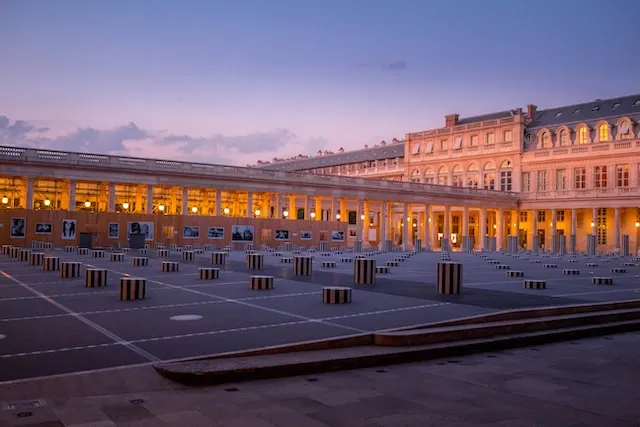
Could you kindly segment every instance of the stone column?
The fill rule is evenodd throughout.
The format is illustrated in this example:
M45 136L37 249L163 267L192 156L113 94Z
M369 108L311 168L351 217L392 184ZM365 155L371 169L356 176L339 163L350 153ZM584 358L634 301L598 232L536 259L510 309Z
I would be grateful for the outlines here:
M311 204L312 199L310 196L306 195L304 197L304 219L306 220L310 220L311 218L311 210L312 202Z
M571 254L575 254L576 252L576 247L577 225L577 209L573 208L575 209L571 209L571 228L570 232L569 253Z
M115 201L116 203L115 196L115 184L113 183L109 183L108 188L108 201L107 212L111 213L115 212Z
M430 232L431 222L430 224L431 212L431 208L429 204L425 204L425 217L423 233L423 245L425 250L427 251L431 250Z
M499 208L496 211L496 251L500 251L503 247L504 225L504 213L503 209Z
M370 201L366 200L363 203L363 213L364 217L363 224L363 235L362 239L368 247L369 240L370 222L369 202Z
M388 223L388 201L383 201L379 204L381 205L380 214L379 226L380 232L380 241L383 246L385 241L389 240L387 235L388 231L387 227Z
M450 228L450 221L451 213L449 205L444 205L444 219L443 236L441 240L441 251L447 251L451 250L450 243L450 237L451 233Z
M288 208L289 216L286 218L289 220L295 220L297 216L296 207L296 202L297 198L296 195L290 195L289 198L289 204Z
M558 252L558 240L556 235L557 233L557 211L554 207L554 209L551 209L551 217L552 215L551 222L551 250L554 254Z
M534 252L538 252L538 247L539 245L537 233L537 210L533 208L532 213L532 251Z
M471 242L468 231L469 231L469 207L464 205L462 216L462 247L463 251L470 251Z
M69 182L69 200L68 205L69 207L69 211L75 211L76 209L76 182L72 180L72 181Z
M253 206L253 194L252 192L248 192L247 195L247 216L245 217L252 218L253 218L254 213Z
M340 222L344 222L348 221L347 202L345 198L341 197L339 200L340 220Z
M221 210L222 208L221 191L220 189L216 189L215 198L214 216L220 216L222 212Z
M181 214L184 215L189 215L190 211L189 212L188 195L188 188L184 187L183 187L182 191L181 204Z
M591 232L592 235L595 236L597 235L597 229L598 225L597 218L597 208L592 208L592 221L591 221L593 224Z
M316 196L315 201L315 220L318 221L322 220L322 197L318 196Z
M619 253L620 249L620 208L616 207L615 209L614 207L614 251Z
M520 219L520 211L515 209L514 214L514 229L515 227L514 236L515 236L513 240L514 242L514 251L516 252L520 249L519 242Z
M26 209L28 210L32 210L34 206L34 182L33 178L27 178L26 185Z
M487 212L486 208L481 208L483 209L479 209L478 240L478 247L481 251L485 251L488 249L485 245L486 241L485 234L486 236L486 222Z
M405 201L403 205L402 228L402 244L405 251L410 249L409 236L409 227L411 224L407 220L409 213L409 204Z

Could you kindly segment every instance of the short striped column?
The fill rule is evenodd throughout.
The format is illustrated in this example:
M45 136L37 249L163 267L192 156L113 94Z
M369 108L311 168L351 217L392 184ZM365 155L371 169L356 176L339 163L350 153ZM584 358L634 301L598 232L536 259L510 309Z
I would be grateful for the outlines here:
M250 270L262 270L263 268L264 258L262 254L254 253L255 254L251 254L247 255L247 268Z
M76 250L77 254L80 255L89 255L89 249L87 248L78 247Z
M253 243L246 243L244 246L244 248L245 252L249 250L254 250L254 246Z
M575 234L571 234L569 237L569 254L574 255L576 254L576 236Z
M376 260L374 259L360 258L358 259L354 259L354 283L359 284L371 284L375 283L375 278Z
M66 261L60 263L61 278L74 278L80 276L80 271L81 263L79 262Z
M626 234L621 236L621 256L626 257L630 256L629 235Z
M211 263L214 265L224 265L226 262L226 257L227 253L223 252L213 252L211 255Z
M90 288L101 287L107 286L107 269L91 268L87 268L85 274L85 284L86 288Z
M29 264L32 265L37 266L42 265L44 258L44 253L38 252L31 252L29 256Z
M417 237L414 241L414 250L418 252L422 252L422 240L418 238Z
M324 268L335 268L336 266L336 262L334 261L322 261L321 263L321 267Z
M186 261L194 261L195 255L195 254L193 250L186 250L182 252L182 259Z
M5 245L7 244L3 245L2 244L2 248L1 252L3 255L10 256L11 250L11 245Z
M461 294L462 288L462 279L463 271L461 263L449 262L439 262L437 266L437 294L453 295L457 295Z
M274 288L274 276L250 276L250 290L269 290Z
M578 269L563 269L563 275L578 275L580 274L580 270Z
M355 251L357 253L362 252L363 242L359 240L358 240L354 242L354 253Z
M13 247L10 248L10 257L13 259L18 259L20 256L20 252L22 249L23 248L11 246Z
M281 258L280 259L280 263L291 264L293 264L293 258L289 257L283 257Z
M168 257L169 253L170 252L166 249L157 249L157 256L160 258L164 258Z
M524 277L524 273L523 271L513 270L509 270L511 271L507 271L507 277Z
M523 283L523 287L526 289L546 289L546 281L544 280L524 280Z
M389 267L387 266L376 266L375 269L376 274L388 274L389 272Z
M170 261L163 261L162 264L162 272L175 272L179 271L179 264L178 262Z
M110 256L110 261L115 262L123 262L124 260L124 253L111 253Z
M346 304L351 303L352 299L352 289L348 287L330 287L323 287L323 304Z
M297 256L294 258L293 269L293 274L296 276L312 276L312 257L308 256Z
M20 249L19 259L23 262L28 262L31 252L32 252L31 249Z
M449 239L444 237L442 238L441 239L441 250L444 251L449 251L450 249L449 243Z
M92 257L95 258L104 258L105 256L105 251L103 250L93 250L92 253Z
M391 261L387 261L386 264L387 267L397 267L399 264L399 262L395 260L389 260Z
M593 277L592 280L592 284L597 285L613 285L615 280L611 277Z
M532 251L533 253L537 253L539 249L539 236L535 235L533 236L532 237Z
M219 268L203 267L199 269L199 276L200 280L211 280L218 279L219 277L219 272L220 272Z
M184 251L192 251L194 248L192 244L186 244L188 245L184 245L183 248Z
M139 267L148 266L149 264L149 258L147 257L134 257L132 258L133 262L133 266L135 267Z
M558 254L561 255L565 255L566 253L566 236L564 235L559 235L558 238L559 242L558 247Z
M42 265L43 265L43 270L46 271L58 271L60 268L60 258L58 257L44 257Z
M146 279L142 278L126 277L120 278L120 300L125 301L140 300L145 298L146 294Z
M320 244L319 249L321 252L325 252L329 251L329 242L325 241L321 241Z

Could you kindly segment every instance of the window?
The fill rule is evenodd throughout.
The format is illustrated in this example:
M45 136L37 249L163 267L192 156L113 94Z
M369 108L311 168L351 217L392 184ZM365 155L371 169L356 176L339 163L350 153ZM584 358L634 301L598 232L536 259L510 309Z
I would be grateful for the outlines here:
M547 191L547 170L537 171L537 190L538 192L542 192Z
M596 166L594 169L594 187L597 188L606 188L607 186L607 166Z
M542 223L546 222L546 211L542 210L541 210L537 212L537 222L539 223L543 222Z
M561 146L565 146L569 145L569 140L568 133L565 129L561 129L559 135L559 141Z
M573 115L576 115L580 113L581 109L579 108L578 108L574 110Z
M586 167L576 167L578 168L574 168L574 188L577 189L585 189L586 187Z
M614 109L614 110L620 107L621 103L619 102L617 102L613 104L612 109Z
M427 154L429 154L433 152L433 141L429 141L428 143L427 141L425 152Z
M411 150L412 155L419 155L420 153L420 143L416 143L412 145Z
M528 220L528 212L526 211L520 211L519 214L519 218L520 222L525 222L525 224Z
M607 208L598 208L597 211L597 244L602 245L607 245L607 234L606 230L607 214Z
M592 107L591 111L594 112L596 112L600 110L600 106L595 106L593 107Z
M551 140L550 135L548 132L544 132L542 135L541 140L541 144L542 148L550 148L551 146Z
M478 146L478 135L472 135L470 139L470 141L469 146L471 147Z
M484 176L484 180L483 185L484 189L491 190L495 190L495 174L493 173L485 173Z
M608 124L601 124L599 127L599 141L601 142L605 142L609 140L609 128Z
M456 150L460 150L462 147L462 138L463 137L459 136L455 138L454 146L453 149Z
M584 126L583 126L579 128L578 139L580 145L587 144L588 142L588 129Z
M622 139L628 139L633 138L633 134L631 131L631 126L629 122L627 121L622 121L618 127L618 134L621 140Z
M452 178L452 186L457 187L463 187L463 176L461 175L454 175Z
M633 106L636 107L640 107L640 99L638 99L634 101Z
M440 150L443 151L447 151L448 149L448 140L446 139L444 139L440 141Z
M530 192L531 190L531 179L530 172L523 172L522 175L522 187L521 191L526 192Z
M556 172L556 190L564 190L568 189L566 184L567 178L566 169L557 169Z
M486 136L486 143L487 145L491 145L495 144L495 134L493 133L488 133Z
M443 174L439 174L438 177L438 184L441 185L448 185L448 176Z
M476 174L474 174L467 177L467 187L472 188L476 188L476 190L479 186L479 182L478 175Z
M501 191L512 191L512 171L508 170L502 170L500 173L500 187Z
M556 222L564 222L565 220L565 211L563 210L557 210L556 213Z
M504 133L504 142L511 142L512 140L512 131L510 130L505 130Z
M556 118L560 117L562 114L562 112L557 112L555 115Z
M627 164L616 165L616 187L629 187L629 165Z

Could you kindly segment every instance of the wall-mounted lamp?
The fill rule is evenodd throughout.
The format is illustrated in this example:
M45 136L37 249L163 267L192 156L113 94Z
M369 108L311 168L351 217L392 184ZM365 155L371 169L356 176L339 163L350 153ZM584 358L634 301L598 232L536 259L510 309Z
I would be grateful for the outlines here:
M261 210L260 209L256 209L254 213L255 213L255 216L260 216L261 212Z
M165 210L165 206L162 204L161 204L158 206L158 210L162 212Z
M44 205L46 206L50 206L51 204L51 200L47 199L44 200Z
M7 195L3 196L1 200L2 204L7 204L9 200L7 196L5 196Z
M283 215L285 218L289 216L289 212L288 210L284 210L283 213Z
M125 202L122 204L122 208L126 210L129 208L129 203Z
M227 207L226 206L223 210L223 212L226 216L227 215L230 213L230 209Z
M316 217L316 213L315 212L312 212L311 211L310 216L312 219Z
M84 202L84 206L87 208L91 207L91 202L88 200Z
M194 207L191 208L191 212L193 213L197 213L198 212L198 208L194 206Z

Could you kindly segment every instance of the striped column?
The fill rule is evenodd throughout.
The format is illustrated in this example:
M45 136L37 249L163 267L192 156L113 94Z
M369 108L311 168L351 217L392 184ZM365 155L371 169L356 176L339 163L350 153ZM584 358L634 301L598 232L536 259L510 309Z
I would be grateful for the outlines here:
M325 252L329 251L329 242L327 241L321 241L320 243L319 250L323 252Z
M10 249L10 257L13 259L18 259L20 256L20 251L23 249L19 247L13 247L13 245Z
M259 270L263 269L264 259L263 255L261 254L250 254L248 255L247 256L247 268L250 270Z
M382 251L385 252L392 252L393 250L393 245L391 240L384 240L382 243Z
M179 264L178 262L168 261L163 261L162 264L162 272L175 272L179 271Z
M422 252L422 240L418 238L417 237L414 241L414 250L418 252Z
M621 236L621 256L627 257L630 256L629 235L626 234Z
M92 257L95 258L104 258L105 256L105 251L103 250L93 250L92 253Z
M124 261L124 253L111 253L110 256L110 261L116 262L120 262Z
M297 256L294 258L293 269L293 274L297 276L312 276L312 257L306 256Z
M591 234L587 234L587 255L594 256L596 253L596 235Z
M19 256L20 261L24 262L28 262L29 261L29 257L32 251L30 250L32 249L20 249Z
M200 280L211 280L218 279L219 277L219 269L217 268L212 268L209 267L205 268L199 268L199 276Z
M449 239L445 237L444 236L441 240L441 250L444 251L448 251L450 250Z
M85 273L85 286L88 288L103 287L107 285L107 270L105 269L92 268L88 268Z
M357 253L362 252L362 246L363 242L361 241L355 241L354 244L354 251Z
M539 248L539 236L534 234L532 237L532 251L533 253L537 253Z
M323 304L347 304L351 302L352 298L352 289L347 287L323 287Z
M133 266L136 267L148 266L149 262L149 259L146 257L133 257Z
M213 252L211 256L211 261L213 265L224 265L226 262L226 255L228 255L224 252Z
M558 253L560 255L565 255L566 253L566 237L565 235L561 235L557 237L559 238Z
M29 256L29 264L37 266L38 265L42 265L44 258L44 253L38 252L31 252Z
M142 278L124 277L120 279L120 300L125 301L140 300L145 298L146 294L146 280Z
M558 252L558 236L554 234L553 234L549 237L551 237L551 250L552 254L557 254Z
M274 277L270 276L250 276L250 290L269 290L274 288Z
M80 276L80 270L81 262L72 262L66 261L68 262L61 262L60 264L61 278L72 278Z
M58 257L44 257L43 262L43 270L46 271L58 271L60 268L60 258Z
M361 259L354 259L354 283L359 284L371 284L375 283L375 275L376 259L359 258Z
M571 255L575 255L576 253L576 236L575 234L571 234L569 240L569 252Z
M438 294L457 295L461 294L462 282L462 263L446 262L439 262L437 268L437 290Z

